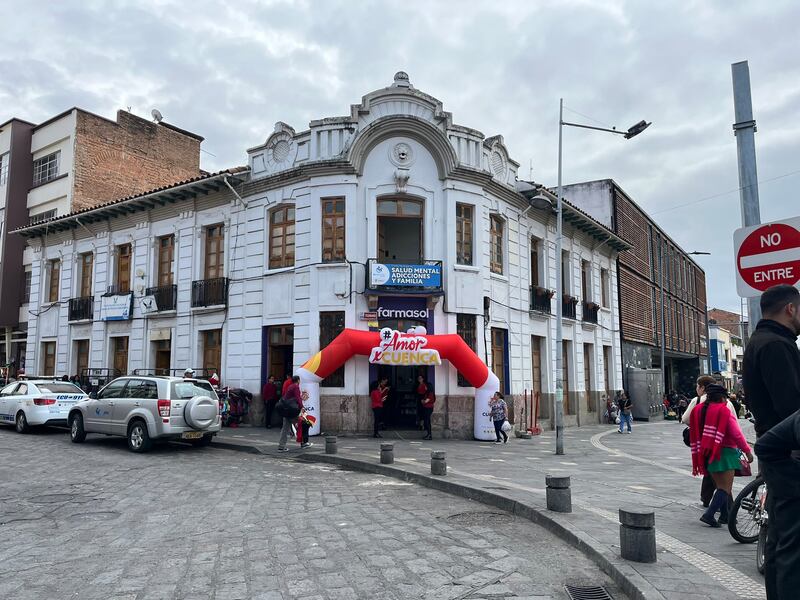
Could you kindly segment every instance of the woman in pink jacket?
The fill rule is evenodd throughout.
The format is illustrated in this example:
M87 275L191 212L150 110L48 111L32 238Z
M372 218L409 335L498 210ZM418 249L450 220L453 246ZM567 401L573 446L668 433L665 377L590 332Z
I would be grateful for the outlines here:
M734 473L741 465L740 451L746 455L748 462L753 462L753 455L736 418L727 407L727 390L718 384L709 384L705 389L707 399L703 404L692 411L690 419L690 435L693 469L693 475L710 474L717 489L706 512L699 519L713 528L727 523L729 508L732 502L732 489ZM719 521L715 518L716 512L720 513Z

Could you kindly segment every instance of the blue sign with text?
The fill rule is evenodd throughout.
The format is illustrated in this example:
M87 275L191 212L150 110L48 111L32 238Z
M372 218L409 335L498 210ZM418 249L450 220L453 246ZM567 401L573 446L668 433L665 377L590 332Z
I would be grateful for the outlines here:
M441 288L441 265L425 265L393 264L371 263L370 274L370 286L374 288L383 286L389 287Z

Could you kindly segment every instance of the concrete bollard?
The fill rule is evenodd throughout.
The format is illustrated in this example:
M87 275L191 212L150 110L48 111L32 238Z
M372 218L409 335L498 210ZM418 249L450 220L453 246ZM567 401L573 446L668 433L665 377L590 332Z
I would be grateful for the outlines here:
M393 443L380 443L380 464L391 464L394 462Z
M622 558L631 561L646 563L656 563L655 514L652 510L638 509L619 509L620 531L620 549Z
M337 436L327 435L325 438L325 454L337 454L338 450L337 443Z
M431 473L434 475L438 475L442 476L446 475L447 468L446 465L446 451L431 451Z
M570 476L564 476L546 475L546 499L547 509L556 512L568 513L572 512L571 501Z

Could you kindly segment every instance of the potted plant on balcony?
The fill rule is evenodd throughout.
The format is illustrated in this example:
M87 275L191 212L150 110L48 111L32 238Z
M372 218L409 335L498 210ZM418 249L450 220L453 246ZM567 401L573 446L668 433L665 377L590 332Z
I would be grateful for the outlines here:
M537 286L533 286L535 296L541 298L545 298L550 299L555 295L555 291L545 288Z

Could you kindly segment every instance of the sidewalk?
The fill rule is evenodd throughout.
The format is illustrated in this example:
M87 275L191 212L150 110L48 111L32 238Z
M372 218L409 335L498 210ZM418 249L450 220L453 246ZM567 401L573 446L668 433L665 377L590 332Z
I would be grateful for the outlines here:
M755 568L755 546L736 543L725 528L713 530L700 523L699 479L691 477L691 458L681 439L682 427L670 421L650 424L635 424L633 435L618 435L614 426L592 426L565 430L565 456L554 456L554 432L546 432L529 440L511 439L507 445L473 441L404 439L396 432L385 432L382 440L365 437L339 437L337 455L324 455L324 437L313 438L314 448L277 454L278 431L258 428L225 429L213 445L290 458L332 463L406 479L517 512L556 532L600 564L632 598L728 599L765 599L763 580ZM658 562L652 565L629 563L619 558L619 525L617 508L631 506L652 508L656 513ZM545 473L571 475L573 513L564 515L545 510ZM430 476L430 450L447 451L448 475L438 478ZM395 465L379 465L379 442L394 441ZM750 480L739 478L735 484L739 489Z

